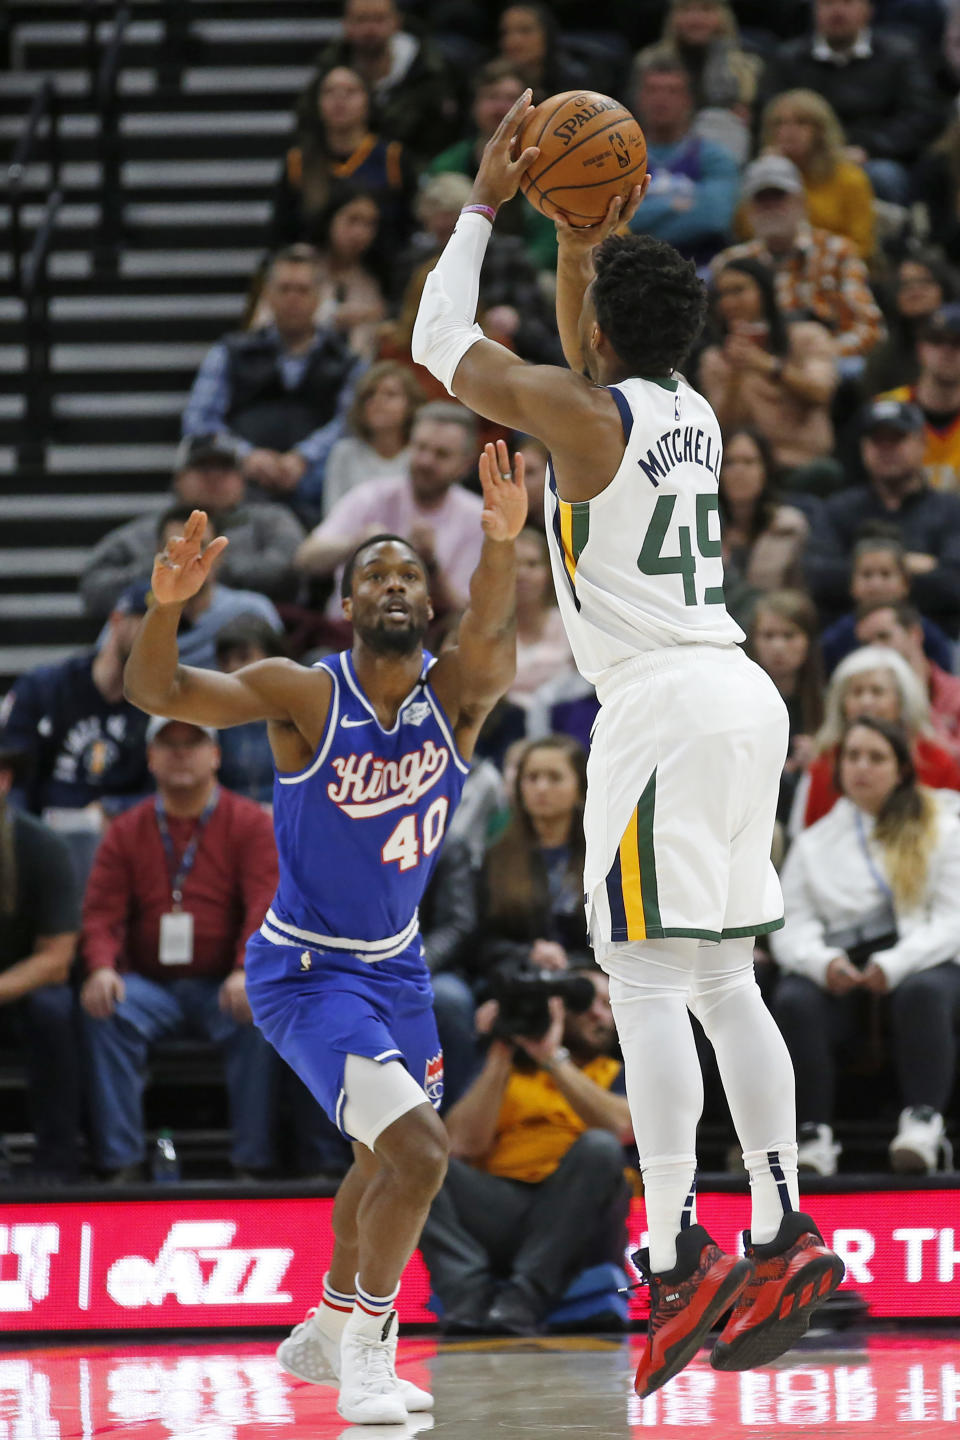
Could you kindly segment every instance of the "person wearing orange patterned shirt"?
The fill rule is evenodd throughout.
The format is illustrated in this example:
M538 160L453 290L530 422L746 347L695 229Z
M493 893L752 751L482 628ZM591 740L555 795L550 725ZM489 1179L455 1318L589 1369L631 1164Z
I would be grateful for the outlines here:
M923 411L925 423L924 469L929 483L934 489L960 491L960 301L941 306L930 318L920 332L917 345L919 372L916 382L887 392L878 398L912 402Z
M722 251L713 262L713 274L719 273L731 260L746 257L758 258L776 273L778 304L787 315L801 313L826 325L832 335L837 356L846 360L865 356L883 336L882 316L871 291L867 270L851 240L812 226L807 219L803 180L796 166L784 156L764 153L744 171L741 193L754 239Z

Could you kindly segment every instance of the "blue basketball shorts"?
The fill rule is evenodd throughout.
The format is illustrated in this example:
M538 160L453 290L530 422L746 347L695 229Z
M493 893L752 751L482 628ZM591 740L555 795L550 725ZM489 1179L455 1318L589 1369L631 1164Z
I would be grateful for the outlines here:
M418 935L401 955L372 964L353 956L278 945L254 931L246 948L246 991L256 1025L284 1061L289 1065L348 1140L363 1138L349 1134L344 1125L346 1059L353 1054L385 1065L398 1060L424 1092L423 1098L438 1110L443 1097L443 1060L433 1008L433 994Z

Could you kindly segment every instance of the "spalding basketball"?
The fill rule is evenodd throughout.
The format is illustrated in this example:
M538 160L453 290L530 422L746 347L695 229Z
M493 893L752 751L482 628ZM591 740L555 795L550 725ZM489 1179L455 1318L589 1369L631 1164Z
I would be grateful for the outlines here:
M536 208L552 220L561 210L574 225L588 226L604 219L611 198L621 195L625 202L634 186L642 182L646 174L647 147L643 133L634 116L618 101L595 91L569 91L549 97L528 114L520 133L517 153L530 146L539 146L541 152L521 177L521 190Z

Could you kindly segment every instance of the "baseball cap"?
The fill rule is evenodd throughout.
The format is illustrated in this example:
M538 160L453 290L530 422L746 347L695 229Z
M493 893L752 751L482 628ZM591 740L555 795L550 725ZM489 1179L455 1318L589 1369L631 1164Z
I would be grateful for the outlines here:
M178 475L181 471L191 468L213 467L226 468L242 468L242 459L237 442L225 434L203 434L185 437L180 443L174 456L174 473Z
M913 403L889 399L878 399L869 403L863 411L861 421L861 432L866 433L882 427L899 430L903 434L920 432L924 429L925 423L922 411Z
M216 744L218 740L218 732L215 728L192 721L180 721L172 717L155 716L150 719L146 731L146 740L148 744L153 742L168 725L176 723L182 723L187 724L200 731Z
M748 200L763 190L775 190L790 194L802 194L804 190L803 180L798 169L787 157L775 154L765 154L753 161L745 170L742 183L742 196Z
M953 302L941 306L929 316L922 328L921 334L923 339L940 338L951 338L960 339L960 302Z
M149 581L137 581L132 583L123 590L113 605L112 612L126 615L145 615L152 604L152 593Z

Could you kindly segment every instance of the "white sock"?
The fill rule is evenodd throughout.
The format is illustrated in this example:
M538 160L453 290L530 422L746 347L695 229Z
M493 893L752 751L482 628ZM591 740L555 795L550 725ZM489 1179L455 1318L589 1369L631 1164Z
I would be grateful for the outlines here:
M673 1269L676 1264L676 1237L678 1231L696 1223L696 1197L695 1164L688 1156L661 1158L643 1169L644 1195L649 1242L649 1258L651 1271L656 1275Z
M356 1294L353 1310L347 1321L348 1329L373 1336L379 1336L382 1332L385 1320L393 1308L399 1291L399 1283L390 1295L380 1297L372 1295L361 1285L359 1275L355 1278Z
M322 1298L317 1309L316 1320L326 1334L338 1337L341 1333L354 1308L355 1295L337 1291L329 1284L329 1271L323 1276Z
M754 1244L767 1244L776 1237L785 1213L800 1208L798 1187L797 1148L796 1143L786 1143L768 1150L744 1152L744 1161L749 1173L752 1202L751 1239Z

